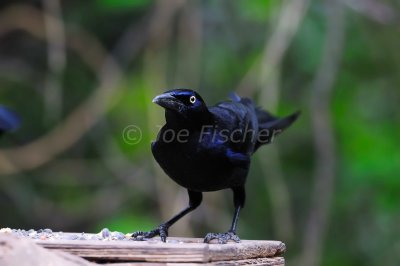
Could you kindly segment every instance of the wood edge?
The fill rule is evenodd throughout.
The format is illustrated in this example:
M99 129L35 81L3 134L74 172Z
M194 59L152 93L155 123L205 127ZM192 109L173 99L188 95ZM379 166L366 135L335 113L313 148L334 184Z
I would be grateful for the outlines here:
M202 239L194 238L169 238L172 242L168 243L164 243L158 240L136 242L132 241L108 241L86 240L35 240L36 243L45 248L55 250L61 250L91 260L98 260L103 259L117 262L120 261L130 261L134 262L143 261L148 262L185 263L211 263L223 261L228 261L249 260L263 258L270 258L282 255L286 250L286 246L282 241L264 240L244 240L240 243L216 244L204 244ZM147 252L150 247L151 252Z

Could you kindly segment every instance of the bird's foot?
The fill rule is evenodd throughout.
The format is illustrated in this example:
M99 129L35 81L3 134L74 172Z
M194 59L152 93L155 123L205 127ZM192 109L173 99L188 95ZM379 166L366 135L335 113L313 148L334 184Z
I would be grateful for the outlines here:
M240 238L234 232L230 231L229 231L225 233L209 233L205 236L204 241L204 243L210 243L210 241L214 239L218 240L218 243L221 244L225 244L230 240L234 241L234 242L238 243L240 242Z
M139 231L132 233L131 237L132 235L133 240L138 241L142 241L146 239L155 237L155 236L159 235L162 241L165 242L168 235L168 226L164 224L161 224L155 229L147 232Z

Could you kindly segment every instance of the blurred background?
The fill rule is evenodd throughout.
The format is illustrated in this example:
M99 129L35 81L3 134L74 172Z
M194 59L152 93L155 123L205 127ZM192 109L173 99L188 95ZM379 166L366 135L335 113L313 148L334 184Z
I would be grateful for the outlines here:
M277 239L287 243L287 265L399 265L400 261L400 138L400 2L393 0L283 0L219 0L190 1L114 0L79 1L75 0L2 0L0 4L0 103L16 110L23 121L20 129L0 138L0 227L29 229L48 228L61 231L96 232L104 228L126 232L151 229L187 205L187 193L166 176L152 158L150 146L164 120L163 109L151 103L153 97L167 89L182 87L196 89L210 105L225 99L230 91L255 99L259 105L282 117L301 109L301 118L271 145L262 148L254 157L247 185L248 200L240 218L238 233L242 239ZM170 228L170 236L202 237L208 232L223 232L228 229L234 212L231 191L206 193L202 206Z

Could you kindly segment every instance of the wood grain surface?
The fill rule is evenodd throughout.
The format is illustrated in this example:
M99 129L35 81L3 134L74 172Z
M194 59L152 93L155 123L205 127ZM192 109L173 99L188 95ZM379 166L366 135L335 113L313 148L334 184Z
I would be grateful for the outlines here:
M161 242L159 238L156 238L144 241L133 241L127 240L119 241L75 240L36 240L36 243L46 248L60 250L79 256L92 261L113 262L142 262L147 266L146 262L160 263L159 265L174 263L208 263L213 262L214 265L222 264L226 265L230 261L235 261L236 265L243 265L248 264L253 260L252 265L284 265L284 259L278 255L284 254L286 248L284 243L277 241L243 240L239 243L217 244L207 244L203 243L203 239L197 238L177 238L169 237L167 243ZM262 264L257 264L257 260L263 262ZM277 258L269 259L273 257L279 257ZM126 263L122 265L130 265Z

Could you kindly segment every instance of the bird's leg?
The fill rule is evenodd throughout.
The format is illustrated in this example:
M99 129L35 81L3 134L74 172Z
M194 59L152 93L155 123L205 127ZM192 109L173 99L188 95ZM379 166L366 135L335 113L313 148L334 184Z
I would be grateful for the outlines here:
M231 240L235 242L240 242L240 238L236 235L236 230L239 217L240 210L243 208L245 201L245 191L244 186L240 186L242 187L238 187L232 188L234 195L234 200L235 212L230 230L228 232L224 233L209 233L205 236L204 241L204 243L209 243L212 239L217 239L219 244L224 244Z
M142 240L145 238L151 238L155 236L159 235L162 241L165 242L168 235L168 230L170 226L171 226L180 219L188 213L192 211L197 208L200 204L202 200L202 193L200 192L196 192L189 190L188 189L189 201L189 205L183 210L169 220L164 223L160 224L157 228L148 232L139 231L132 233L132 237L136 240Z

